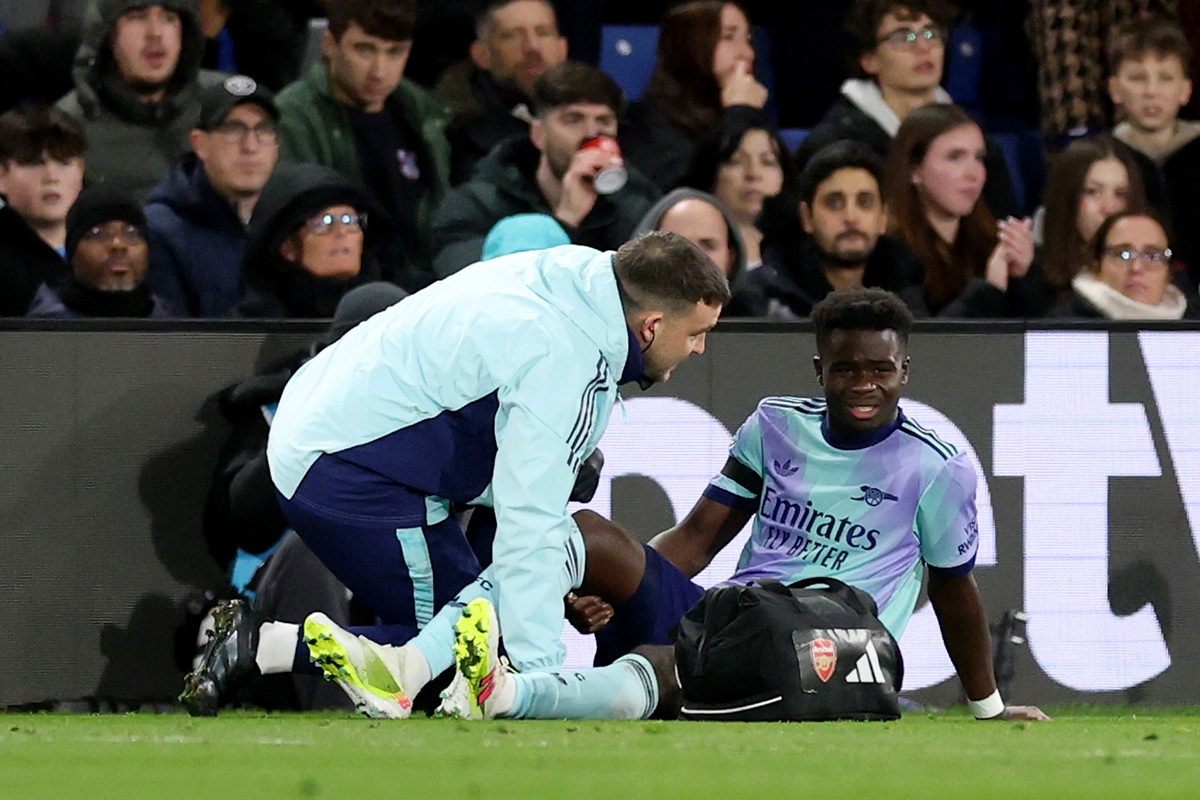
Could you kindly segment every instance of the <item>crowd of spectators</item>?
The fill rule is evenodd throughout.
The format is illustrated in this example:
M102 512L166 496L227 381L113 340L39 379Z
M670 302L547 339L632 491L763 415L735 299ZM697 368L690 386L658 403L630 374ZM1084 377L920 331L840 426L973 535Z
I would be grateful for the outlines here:
M1069 56L1107 75L1105 103L1085 102L1087 124L1061 135L1073 109L1048 110L1058 96L1041 70L1047 148L1048 178L1041 197L1018 198L1019 176L982 116L968 111L948 92L954 33L965 12L944 0L857 0L844 9L837 29L797 31L754 4L701 0L659 4L657 57L643 93L629 98L614 78L575 54L595 55L594 41L569 41L589 14L546 0L481 0L434 9L416 0L216 0L63 0L0 7L0 197L0 315L328 318L347 289L381 278L411 293L484 257L491 229L515 215L542 215L504 228L504 237L614 249L641 230L674 230L691 239L727 271L735 294L725 316L801 319L831 290L862 284L897 291L919 317L986 318L1101 315L1135 319L1195 318L1200 267L1199 123L1181 119L1192 99L1191 20L1171 3L1114 4L1111 30L1094 30L1086 52ZM802 139L780 135L775 87L807 79L777 69L794 61L781 54L766 65L758 46L790 34L838 41L849 62L834 102L805 112L815 122ZM1039 6L1026 31L1028 51L1061 58ZM460 43L436 22L473 10L473 40ZM1131 304L1098 301L1096 283L1122 294ZM1091 19L1082 1L1063 20L1077 26ZM617 184L596 180L616 164L623 172ZM420 53L420 83L408 74L412 52ZM619 144L591 146L598 135ZM759 12L773 28L755 27Z

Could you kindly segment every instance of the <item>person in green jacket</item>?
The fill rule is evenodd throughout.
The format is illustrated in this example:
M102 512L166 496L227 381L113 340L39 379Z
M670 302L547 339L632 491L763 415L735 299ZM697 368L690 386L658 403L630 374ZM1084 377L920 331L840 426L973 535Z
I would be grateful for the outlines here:
M535 82L533 96L535 116L527 136L520 135L500 143L478 164L471 180L454 188L437 209L431 222L431 238L435 253L433 267L439 277L450 275L481 258L484 240L492 226L505 217L523 213L544 213L556 218L573 243L601 250L615 250L628 240L642 217L659 197L659 189L631 168L624 186L612 194L598 192L594 178L611 164L611 153L600 148L580 148L584 141L596 136L617 137L623 92L607 74L579 61L565 61L544 72Z
M371 191L389 216L384 276L412 292L432 281L425 233L429 214L449 189L450 147L445 132L451 113L431 94L403 76L412 46L416 15L416 0L329 0L328 25L322 40L323 58L305 75L282 90L277 97L283 159L317 163L332 167Z

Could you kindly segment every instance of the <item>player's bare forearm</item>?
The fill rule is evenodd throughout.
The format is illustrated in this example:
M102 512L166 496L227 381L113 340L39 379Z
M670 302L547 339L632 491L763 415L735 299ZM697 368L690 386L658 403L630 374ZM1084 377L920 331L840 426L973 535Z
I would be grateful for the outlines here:
M689 577L693 577L707 567L715 555L723 549L744 526L751 516L751 512L735 509L702 496L686 518L674 527L655 536L649 543L665 558Z
M953 577L929 570L928 594L938 619L945 645L969 699L977 701L987 698L996 691L996 686L991 657L991 642L982 601L972 575ZM1040 721L1049 720L1048 716L1035 706L1006 706L994 719Z
M980 700L992 694L996 688L991 659L991 643L983 605L973 575L951 577L930 569L927 594L938 618L944 643L969 699Z

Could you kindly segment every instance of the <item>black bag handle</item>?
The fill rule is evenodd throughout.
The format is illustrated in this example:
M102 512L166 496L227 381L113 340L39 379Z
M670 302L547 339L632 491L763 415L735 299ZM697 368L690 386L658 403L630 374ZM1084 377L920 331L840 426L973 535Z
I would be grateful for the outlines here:
M825 586L829 588L831 593L835 595L859 614L873 616L877 616L877 611L872 608L875 604L866 593L836 578L823 576L807 578L782 588L789 593L791 589L806 589L818 586ZM869 599L870 603L864 603L864 596Z

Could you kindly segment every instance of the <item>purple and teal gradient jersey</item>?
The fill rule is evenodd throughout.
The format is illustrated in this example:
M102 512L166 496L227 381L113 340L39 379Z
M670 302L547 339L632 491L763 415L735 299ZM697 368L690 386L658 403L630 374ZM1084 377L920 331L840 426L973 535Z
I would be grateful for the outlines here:
M755 511L751 536L744 547L731 582L742 583L766 579L789 583L814 576L832 576L865 590L876 599L883 624L899 639L914 609L926 564L953 574L965 574L973 568L977 545L975 494L977 477L968 457L901 414L894 425L858 441L839 441L827 426L825 400L774 397L765 399L739 429L730 450L733 462L707 486L705 496L732 507Z

